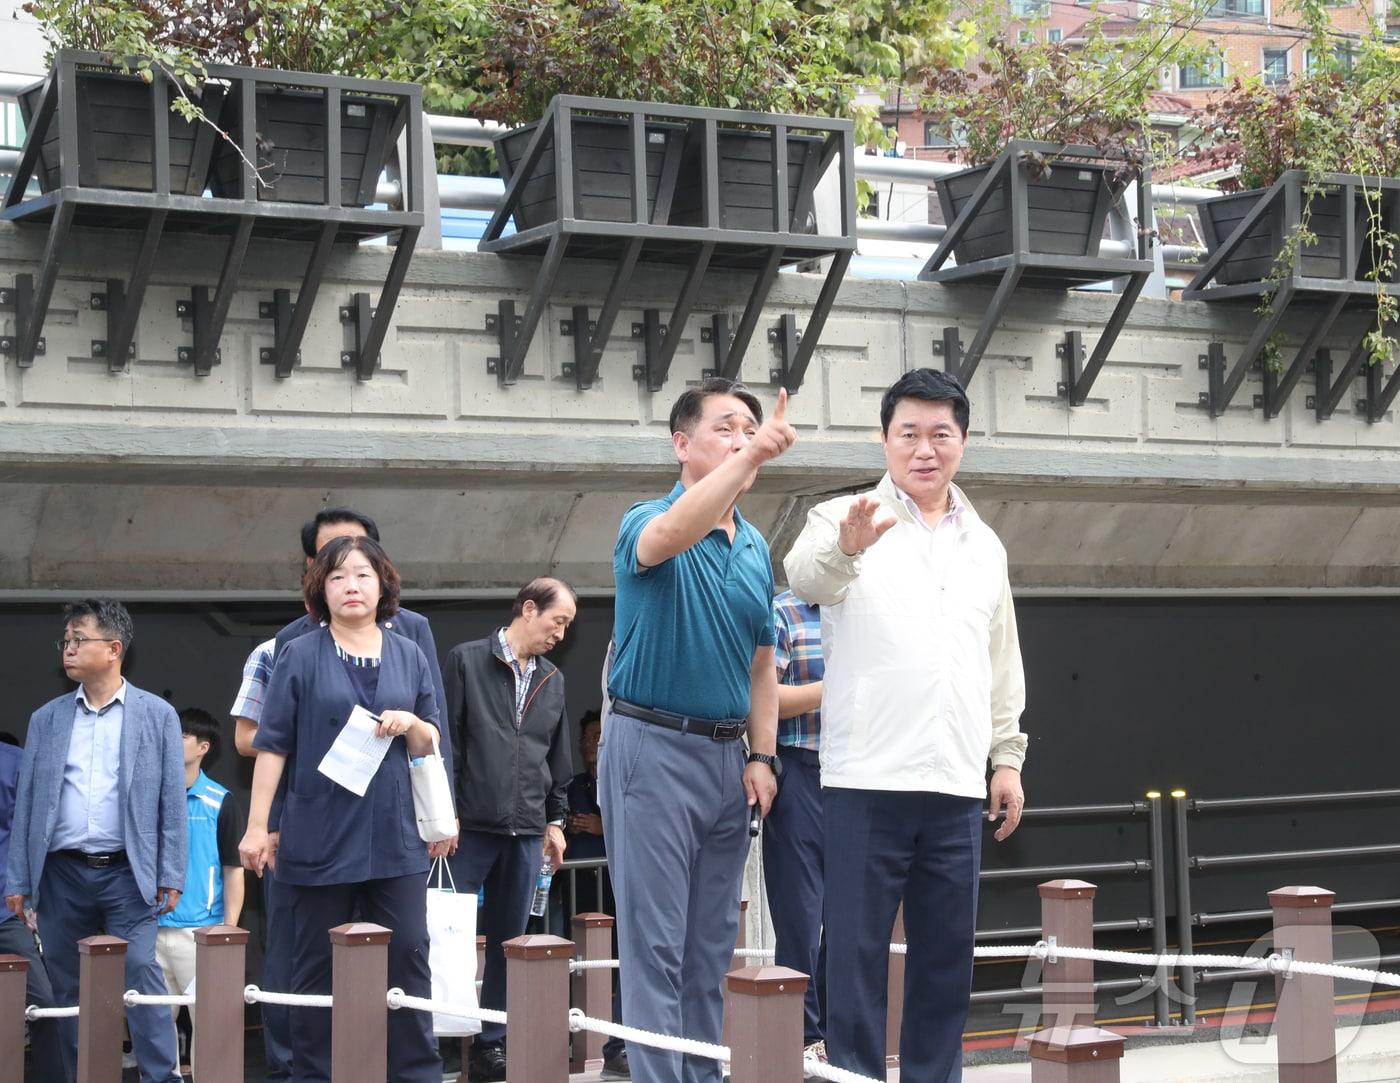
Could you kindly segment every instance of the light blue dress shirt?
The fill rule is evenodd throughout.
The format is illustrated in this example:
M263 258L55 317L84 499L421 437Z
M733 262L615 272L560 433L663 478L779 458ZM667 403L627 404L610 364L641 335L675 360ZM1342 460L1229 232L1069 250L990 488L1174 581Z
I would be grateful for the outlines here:
M127 684L124 678L112 701L97 711L90 707L85 688L81 686L77 691L74 724L61 786L56 824L49 850L77 849L92 853L114 852L125 848L120 802L120 744Z

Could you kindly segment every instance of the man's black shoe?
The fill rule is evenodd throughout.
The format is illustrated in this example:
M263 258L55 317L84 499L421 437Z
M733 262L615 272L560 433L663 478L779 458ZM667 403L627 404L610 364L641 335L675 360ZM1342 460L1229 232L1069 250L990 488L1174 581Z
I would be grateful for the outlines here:
M473 1042L468 1055L467 1074L470 1083L500 1083L506 1079L506 1055L503 1047L498 1044L484 1044Z
M614 1057L605 1059L600 1074L600 1080L631 1080L627 1054L624 1050Z

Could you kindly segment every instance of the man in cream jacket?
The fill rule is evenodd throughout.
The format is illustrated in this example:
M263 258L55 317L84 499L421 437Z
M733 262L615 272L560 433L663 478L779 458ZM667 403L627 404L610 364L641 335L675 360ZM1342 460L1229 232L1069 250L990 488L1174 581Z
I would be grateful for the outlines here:
M1027 744L1018 724L1024 704L1024 678L1004 547L953 483L967 441L969 402L956 379L933 369L909 371L886 391L880 408L887 472L873 492L829 500L814 508L784 564L796 595L821 608L825 676L820 754L825 825L825 924L838 932L827 938L827 1051L832 1065L884 1078L887 951L897 909L903 900L908 953L900 1061L902 1078L921 1083L943 1083L961 1078L961 1037L969 1002L987 763L992 764L989 819L1006 814L994 837L1002 841L1016 829L1025 803L1019 775Z

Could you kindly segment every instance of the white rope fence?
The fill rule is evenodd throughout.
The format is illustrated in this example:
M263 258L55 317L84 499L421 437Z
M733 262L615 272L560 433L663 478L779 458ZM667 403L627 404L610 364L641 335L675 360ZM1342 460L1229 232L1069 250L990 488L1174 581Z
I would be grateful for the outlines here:
M123 993L123 1002L126 1007L147 1006L193 1007L195 1003L195 995L164 995L142 994L132 988Z
M570 961L569 966L570 974L603 969L617 969L621 966L619 960L613 959L589 960L575 959Z
M314 995L281 993L264 991L254 984L245 986L243 1000L248 1004L268 1004L289 1006L332 1008L334 999L329 995Z
M478 1020L503 1025L507 1023L507 1013L492 1009L472 1007L408 995L400 988L392 988L387 992L386 999L387 1005L390 1010L410 1009L461 1018Z
M661 1034L586 1016L578 1009L571 1009L569 1013L569 1028L571 1032L588 1031L622 1039L652 1048L698 1056L729 1063L733 1057L730 1048L725 1046Z
M833 1081L833 1083L884 1083L884 1081L863 1075L850 1070L823 1063L818 1060L814 1056L808 1055L803 1058L803 1069L805 1076L820 1079Z
M33 1022L45 1019L76 1018L79 1014L79 1006L67 1007L42 1008L35 1005L28 1005L25 1010L25 1017L27 1021Z

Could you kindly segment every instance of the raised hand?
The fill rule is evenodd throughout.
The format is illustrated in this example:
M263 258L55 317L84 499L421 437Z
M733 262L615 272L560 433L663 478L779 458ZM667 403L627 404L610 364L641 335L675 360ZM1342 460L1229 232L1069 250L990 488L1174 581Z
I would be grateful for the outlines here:
M796 430L785 421L787 398L787 389L779 390L777 404L773 412L760 427L745 449L755 467L760 466L784 453L796 440Z
M898 521L895 517L891 516L877 523L873 520L880 506L878 499L862 496L857 498L851 505L846 516L840 523L838 541L840 549L848 556L855 556L872 545Z

